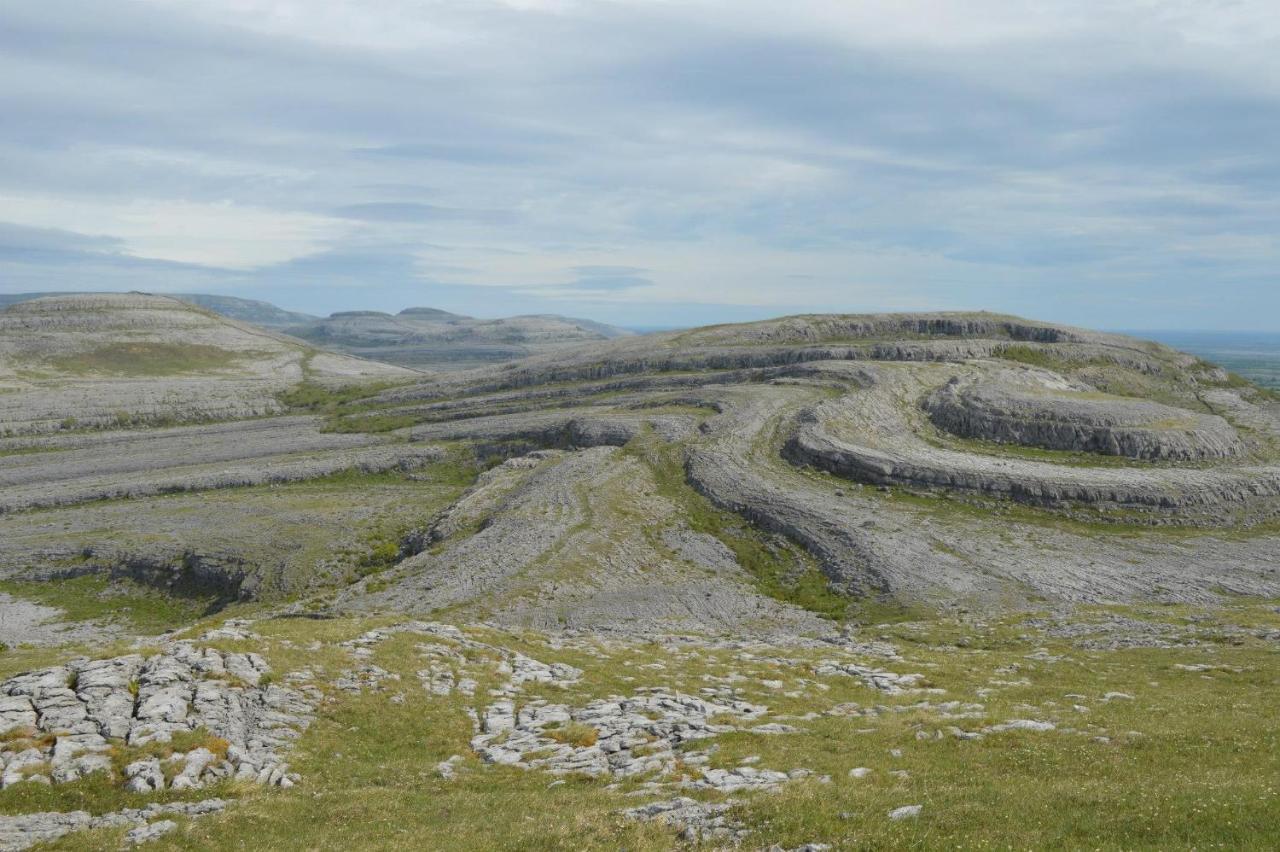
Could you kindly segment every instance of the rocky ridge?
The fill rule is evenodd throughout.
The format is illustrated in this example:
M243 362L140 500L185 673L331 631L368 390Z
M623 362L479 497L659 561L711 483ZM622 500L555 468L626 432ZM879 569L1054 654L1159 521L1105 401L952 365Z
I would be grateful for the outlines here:
M1234 428L1218 415L1198 413L1150 401L1103 396L1086 385L1064 383L1057 376L1036 371L1004 371L984 380L954 378L927 396L923 404L935 426L963 437L1058 450L1097 453L1137 459L1187 461L1230 458L1244 454L1246 448Z

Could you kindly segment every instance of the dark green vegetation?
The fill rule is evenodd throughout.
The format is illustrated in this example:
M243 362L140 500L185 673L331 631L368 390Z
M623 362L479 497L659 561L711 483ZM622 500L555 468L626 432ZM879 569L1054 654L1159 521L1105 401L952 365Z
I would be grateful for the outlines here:
M160 633L181 627L216 607L217 596L193 596L177 595L125 579L113 581L99 573L50 581L0 580L0 591L61 609L65 619L72 621L120 621L130 629L146 634Z
M380 383L335 388L306 381L279 395L279 401L290 409L321 414L326 417L325 431L344 433L385 433L408 427L417 422L417 417L380 411L382 407L373 399L380 393L401 383Z
M319 413L332 414L361 400L368 400L387 388L395 386L396 383L369 383L336 388L311 381L305 381L278 395L279 400L290 408Z

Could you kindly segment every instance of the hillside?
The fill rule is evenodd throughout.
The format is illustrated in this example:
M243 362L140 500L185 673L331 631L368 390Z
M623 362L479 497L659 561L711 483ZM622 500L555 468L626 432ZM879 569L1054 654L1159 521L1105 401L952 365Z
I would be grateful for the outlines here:
M169 297L134 294L90 294L39 298L12 304L0 312L0 427L7 434L137 423L164 423L259 416L283 411L277 395L306 381L337 383L405 379L413 374L403 369L315 350L304 343L233 320Z
M484 320L430 308L407 308L396 315L372 311L354 311L334 314L327 318L289 327L288 333L323 347L371 359L420 369L455 370L514 360L578 345L631 335L631 332L591 321L551 315L536 315Z
M587 342L480 369L418 375L329 354L165 298L115 296L29 302L0 313L0 353L15 391L0 394L0 431L31 433L0 439L0 690L0 848L110 849L154 835L155 848L772 849L1274 846L1274 702L1280 629L1280 398L1196 357L1144 340L989 313L815 315ZM53 428L50 421L151 387L206 400L222 387L253 415L214 423ZM338 319L376 342L385 313ZM422 309L420 321L447 326L457 319Z

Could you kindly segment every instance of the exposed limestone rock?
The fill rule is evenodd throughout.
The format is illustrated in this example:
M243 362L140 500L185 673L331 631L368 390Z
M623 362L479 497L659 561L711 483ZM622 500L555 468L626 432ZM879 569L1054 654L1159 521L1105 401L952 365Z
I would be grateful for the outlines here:
M929 691L917 688L917 684L925 677L921 674L899 674L876 668L836 661L823 661L815 667L814 671L818 676L846 675L857 678L870 687L892 695L914 692Z
M472 747L486 762L538 768L551 773L626 776L653 771L674 772L676 746L735 730L735 726L710 722L716 717L758 718L767 708L741 701L717 702L655 689L631 697L613 696L577 708L536 700L520 705L518 712L513 700L498 701L485 711L480 732L472 741ZM768 786L786 780L785 774L770 774L748 768L745 775L705 771L705 784L720 789L733 789L750 785ZM584 733L583 745L561 740L559 731L569 725L581 726Z
M219 798L195 802L154 803L142 808L133 808L96 816L84 811L35 813L11 816L0 815L0 852L20 852L37 844L52 841L71 833L96 829L134 826L126 836L126 840L130 845L154 840L177 827L173 820L157 820L157 817L172 815L198 817L224 810L227 803Z
M607 631L668 633L689 630L740 635L745 629L807 635L831 633L831 625L803 610L760 595L751 585L751 578L724 545L687 529L678 507L661 495L646 465L611 447L599 447L571 452L540 452L493 470L427 529L412 539L412 549L422 551L400 562L391 576L379 576L374 592L359 584L340 594L340 606L425 613L443 606L469 605L504 623L539 629L581 628ZM578 563L570 581L558 568L568 562ZM665 531L657 541L645 533L648 525Z
M1121 456L1137 459L1189 461L1228 458L1243 454L1246 448L1233 428L1220 416L1193 412L1146 400L1109 397L1044 371L1005 371L979 380L954 378L925 398L924 407L937 426L958 436L1053 449Z
M853 393L821 403L805 412L793 438L787 442L784 453L793 462L812 465L861 482L959 490L1006 497L1040 505L1096 504L1190 513L1280 497L1280 466L1245 465L1219 468L1093 468L975 454L933 446L922 439L901 399L924 391L923 375L905 370L875 370L873 384Z
M628 818L639 820L656 820L675 829L682 839L690 842L716 840L741 841L748 832L741 824L730 819L727 814L738 802L731 800L717 803L701 802L685 797L678 797L673 799L653 803L629 809L623 812Z
M344 435L321 432L319 420L307 416L170 429L156 433L142 432L104 433L80 442L82 448L51 447L49 451L0 456L0 513L115 498L131 498L184 491L194 491L307 480L348 470L379 472L395 469L409 470L442 457L440 448L421 444L389 444L385 439L363 434Z
M179 641L150 658L137 654L102 660L77 660L67 664L14 677L0 684L0 734L10 735L0 750L0 787L29 780L33 769L47 765L52 783L66 783L97 772L113 773L111 754L116 747L170 742L175 734L204 730L211 739L181 756L182 766L168 787L191 790L230 776L286 786L296 780L281 761L282 753L309 723L315 697L292 687L259 684L268 667L259 655L219 651ZM165 790L165 774L157 758L134 760L124 769L124 785L134 793Z

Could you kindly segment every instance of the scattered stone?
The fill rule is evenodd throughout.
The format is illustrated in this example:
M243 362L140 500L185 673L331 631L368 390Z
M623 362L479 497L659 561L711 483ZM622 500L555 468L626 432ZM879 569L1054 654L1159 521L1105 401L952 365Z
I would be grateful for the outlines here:
M844 675L857 678L868 686L888 694L900 694L906 692L928 691L939 693L943 690L921 690L916 685L925 678L923 674L916 673L908 674L899 674L876 668L831 660L826 660L815 666L814 671L818 676L827 676Z
M161 820L150 824L131 829L125 836L125 842L131 845L138 845L155 840L177 829L177 823L172 820Z
M989 733L997 733L1014 730L1021 730L1043 732L1055 730L1056 726L1052 722L1024 719L1014 719L986 728L985 731Z
M461 755L454 755L449 758L436 764L436 770L442 779L447 780L452 780L456 774L456 765L464 760Z
M704 840L726 840L737 843L748 833L742 825L728 819L726 813L739 802L732 800L717 803L704 803L685 797L671 799L622 811L624 815L632 819L643 820L656 820L677 830L680 838L693 842Z
M889 812L888 817L890 820L897 821L916 818L920 815L922 809L922 805L909 805L897 808Z

